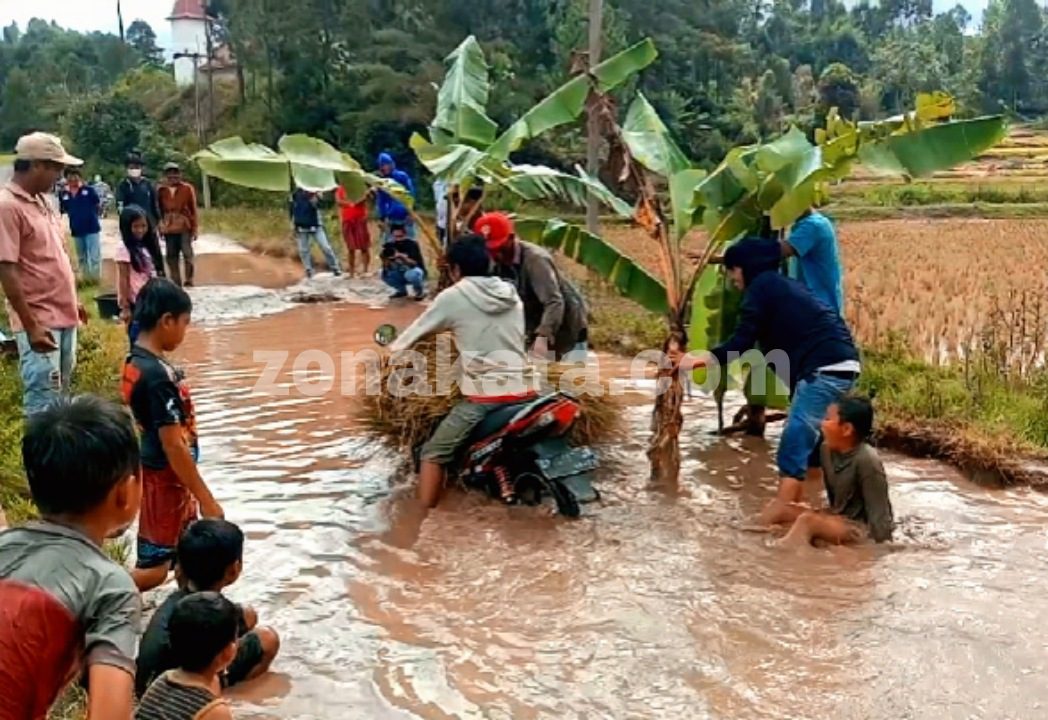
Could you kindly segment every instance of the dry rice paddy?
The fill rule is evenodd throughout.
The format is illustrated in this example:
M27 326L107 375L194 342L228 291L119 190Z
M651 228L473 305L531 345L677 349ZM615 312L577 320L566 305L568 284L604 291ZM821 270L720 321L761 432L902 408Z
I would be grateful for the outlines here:
M1048 319L1048 220L913 219L840 223L838 229L845 274L846 314L856 336L865 345L881 345L890 341L904 343L914 352L933 362L959 360L971 348L980 347L1008 354L1007 363L1027 366L1040 357L1045 345ZM650 268L655 269L650 245L640 232L626 227L610 227L605 230L608 240ZM704 240L695 237L690 249L700 248Z

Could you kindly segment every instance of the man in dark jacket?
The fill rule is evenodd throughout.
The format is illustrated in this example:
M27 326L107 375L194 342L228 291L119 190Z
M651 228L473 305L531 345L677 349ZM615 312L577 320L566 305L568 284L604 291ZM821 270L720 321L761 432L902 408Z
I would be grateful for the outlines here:
M726 369L730 362L759 344L769 365L791 389L791 407L777 453L780 482L777 497L761 515L763 523L774 524L789 515L782 510L803 498L803 483L810 467L818 467L814 452L819 444L821 422L828 408L855 385L861 369L858 352L849 329L838 313L816 298L806 286L777 272L781 258L781 249L776 240L746 239L729 248L724 257L724 266L730 278L744 293L738 325L732 337L709 352L699 355L673 353L682 371L714 365Z
M158 227L161 218L157 193L152 182L144 176L144 165L141 156L136 153L130 153L127 159L127 177L118 184L116 191L116 198L118 215L127 206L134 205L143 208L150 217L152 227ZM147 246L158 276L164 277L164 259L160 247L159 236L155 233L149 240Z
M588 338L587 309L580 293L556 266L550 253L538 246L515 237L512 221L503 213L488 213L478 218L473 231L485 238L489 252L499 268L499 275L515 284L524 304L527 341L534 355L544 356L552 351L556 359L573 361L586 359Z
M312 255L312 243L315 242L322 252L328 267L336 278L342 275L339 261L330 244L319 211L319 196L315 193L299 188L294 191L289 204L289 209L301 261L305 269L307 278L312 278L314 274Z

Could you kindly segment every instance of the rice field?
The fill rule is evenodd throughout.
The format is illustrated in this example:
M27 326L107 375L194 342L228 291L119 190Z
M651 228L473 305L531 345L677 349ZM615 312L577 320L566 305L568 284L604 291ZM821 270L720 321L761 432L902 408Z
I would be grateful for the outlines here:
M1026 370L1042 359L1048 339L1048 219L1004 220L944 218L846 222L837 224L845 275L846 315L856 337L865 347L901 346L932 363L961 362L978 349L995 357L1003 367ZM610 241L653 270L655 266L649 243L639 231L622 226L605 228ZM705 241L695 236L688 249L698 250Z

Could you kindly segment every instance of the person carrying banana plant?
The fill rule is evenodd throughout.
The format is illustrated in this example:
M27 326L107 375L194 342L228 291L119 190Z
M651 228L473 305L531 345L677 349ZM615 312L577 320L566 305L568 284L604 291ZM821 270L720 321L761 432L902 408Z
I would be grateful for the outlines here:
M802 501L805 478L818 478L820 426L829 406L855 386L861 369L859 354L850 331L842 317L820 300L802 283L778 273L783 251L777 240L753 238L741 241L728 249L723 260L725 271L731 280L743 293L739 324L731 338L706 353L692 355L673 348L669 358L681 372L717 365L723 369L759 344L767 363L790 388L791 406L776 456L780 480L777 496L762 512L761 521L766 524L777 524L791 518L790 506Z

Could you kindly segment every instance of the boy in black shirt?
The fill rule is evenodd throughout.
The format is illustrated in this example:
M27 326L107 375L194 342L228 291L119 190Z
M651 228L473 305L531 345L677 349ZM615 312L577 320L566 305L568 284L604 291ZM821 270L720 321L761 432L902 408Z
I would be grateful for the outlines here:
M173 351L181 345L190 321L192 303L184 290L167 279L152 279L144 286L136 301L135 318L141 332L124 365L122 380L122 396L131 409L140 430L143 473L143 497L137 544L137 565L132 574L139 589L144 592L165 582L175 556L175 546L181 533L200 513L205 517L222 517L222 510L201 477L196 465L198 454L195 416L189 390L182 376L163 357L164 353Z
M172 628L169 633L169 624L176 607L181 599L199 592L219 592L235 582L241 574L244 537L242 531L234 524L220 519L204 519L189 525L178 543L178 570L180 589L170 595L154 614L141 641L137 663L136 692L140 696L158 676L178 666L178 656L172 650ZM279 650L280 641L276 632L269 627L258 627L257 613L249 607L238 607L239 636L236 656L223 675L223 683L226 687L260 676L268 670Z

